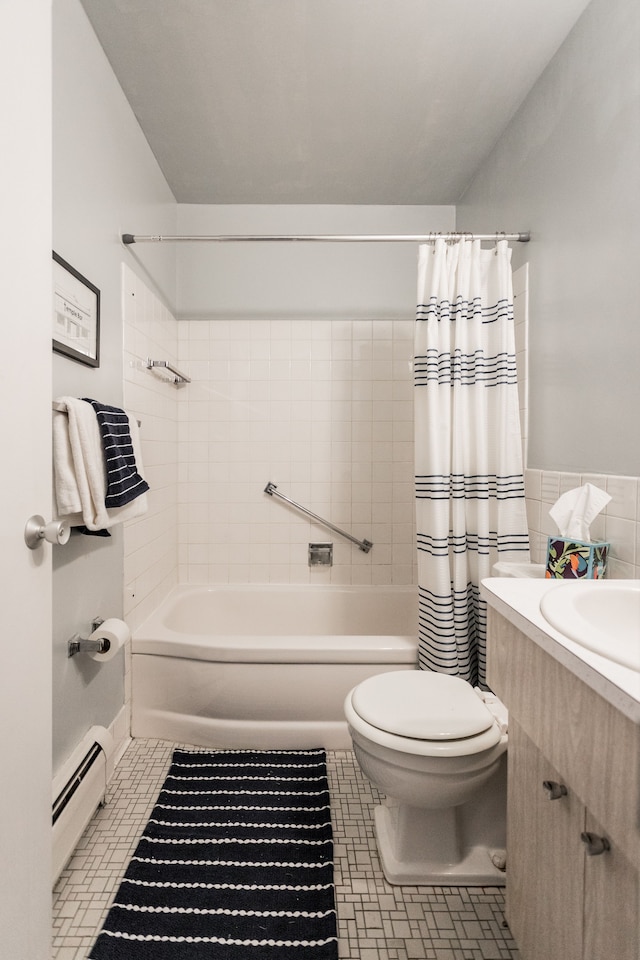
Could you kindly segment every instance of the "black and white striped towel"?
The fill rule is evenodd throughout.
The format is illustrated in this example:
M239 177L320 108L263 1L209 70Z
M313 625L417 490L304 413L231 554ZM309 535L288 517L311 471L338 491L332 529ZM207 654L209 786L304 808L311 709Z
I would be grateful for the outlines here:
M231 750L203 752L177 749L153 813L131 861L104 926L89 956L90 960L278 960L338 960L333 875L333 846L325 752L321 749L298 751Z
M82 398L93 406L98 421L104 452L107 477L107 486L105 505L107 509L124 506L149 490L149 486L138 472L132 443L128 416L124 410L104 404L89 398Z

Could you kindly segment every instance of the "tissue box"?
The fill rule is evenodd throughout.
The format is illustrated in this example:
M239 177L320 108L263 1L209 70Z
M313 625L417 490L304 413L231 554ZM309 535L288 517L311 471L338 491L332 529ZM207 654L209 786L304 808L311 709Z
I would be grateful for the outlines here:
M603 579L605 573L609 544L602 542L596 543L573 540L557 536L548 537L547 558L545 578L571 579L576 578Z

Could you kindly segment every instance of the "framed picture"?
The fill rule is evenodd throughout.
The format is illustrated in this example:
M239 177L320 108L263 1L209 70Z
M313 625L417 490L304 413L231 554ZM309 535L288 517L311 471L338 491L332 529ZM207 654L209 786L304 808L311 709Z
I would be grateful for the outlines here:
M100 291L54 251L53 256L53 292L52 345L55 352L92 367L99 367L100 327Z

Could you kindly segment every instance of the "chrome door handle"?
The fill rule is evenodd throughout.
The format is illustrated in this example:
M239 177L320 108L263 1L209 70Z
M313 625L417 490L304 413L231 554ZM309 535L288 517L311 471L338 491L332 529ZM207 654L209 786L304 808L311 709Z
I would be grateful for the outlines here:
M58 519L46 523L41 515L35 515L30 517L25 526L24 537L27 546L31 549L35 549L45 540L53 544L64 544L68 542L71 533L69 521Z

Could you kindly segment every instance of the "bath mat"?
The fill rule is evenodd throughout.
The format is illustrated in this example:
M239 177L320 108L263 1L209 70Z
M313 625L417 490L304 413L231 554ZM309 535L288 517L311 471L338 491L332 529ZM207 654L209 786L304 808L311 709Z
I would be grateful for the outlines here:
M175 749L166 780L101 931L89 955L89 960L276 960L338 960L333 877L333 845L325 751L320 749L297 751L222 750L205 752Z

